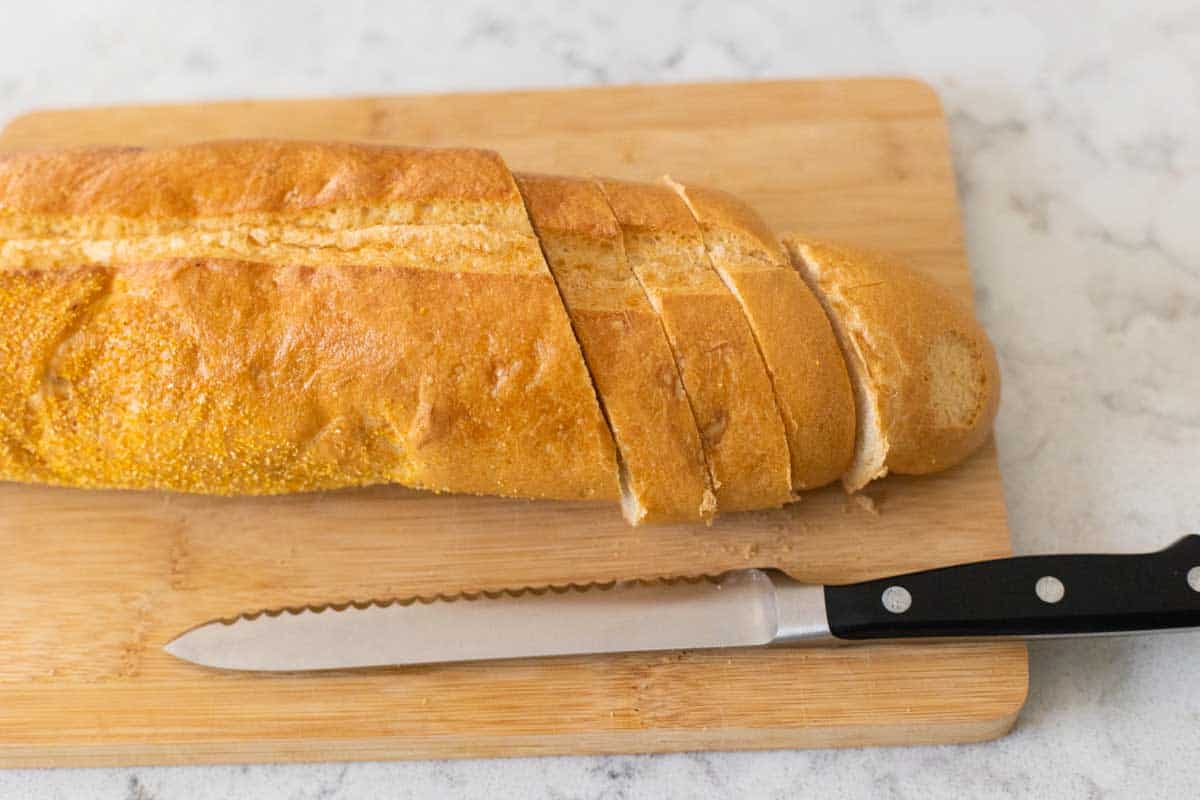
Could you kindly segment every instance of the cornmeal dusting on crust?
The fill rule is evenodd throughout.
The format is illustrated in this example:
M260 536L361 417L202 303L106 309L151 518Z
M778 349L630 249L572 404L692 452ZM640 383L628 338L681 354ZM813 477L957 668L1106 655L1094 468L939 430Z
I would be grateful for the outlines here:
M392 482L434 490L532 497L617 499L615 451L566 314L510 174L496 155L484 152L268 142L234 142L152 151L103 149L0 156L0 478L90 487L157 488L218 494L280 493Z

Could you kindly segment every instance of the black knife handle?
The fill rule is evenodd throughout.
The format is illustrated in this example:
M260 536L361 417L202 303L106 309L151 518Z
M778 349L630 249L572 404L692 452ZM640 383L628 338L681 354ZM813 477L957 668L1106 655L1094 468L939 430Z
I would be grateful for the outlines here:
M946 567L860 583L825 587L826 611L831 632L840 639L867 639L1015 636L1063 636L1114 633L1200 626L1200 535L1188 535L1164 550L1144 555L1056 555L1016 557Z

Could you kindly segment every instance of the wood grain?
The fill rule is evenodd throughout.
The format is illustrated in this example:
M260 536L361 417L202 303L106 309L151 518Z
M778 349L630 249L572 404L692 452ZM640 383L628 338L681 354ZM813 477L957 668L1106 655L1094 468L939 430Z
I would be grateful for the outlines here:
M751 565L778 565L800 579L835 582L1007 554L1010 549L995 453L990 446L956 470L926 478L890 478L869 489L874 511L830 488L784 510L729 516L712 527L627 528L614 507L432 496L393 487L277 498L218 499L154 493L94 492L0 484L0 642L0 766L374 759L862 745L981 740L1010 728L1028 690L1023 644L895 645L808 651L689 652L271 676L216 673L176 661L159 649L174 635L204 620L263 607L624 577L711 572ZM209 138L269 135L495 147L518 169L648 179L668 171L681 180L710 183L748 198L776 226L896 250L966 297L970 297L943 115L929 87L901 79L609 88L547 92L264 102L40 112L16 119L0 138L4 150L92 143L161 144Z

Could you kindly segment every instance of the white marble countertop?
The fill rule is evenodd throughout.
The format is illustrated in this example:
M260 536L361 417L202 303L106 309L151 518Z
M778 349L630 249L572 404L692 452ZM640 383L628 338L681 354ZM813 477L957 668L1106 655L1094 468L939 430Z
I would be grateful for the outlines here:
M1013 534L1018 552L1151 549L1200 527L1200 4L1194 2L1070 3L927 0L839 3L757 2L734 11L721 2L630 3L525 2L521 11L478 3L236 2L178 3L97 0L6 6L0 32L0 121L35 107L140 101L763 77L909 73L935 85L949 113L979 312L999 348L1006 391L997 433ZM247 797L316 798L485 796L493 798L1195 796L1200 768L1200 635L1035 644L1031 649L1032 691L1015 732L998 742L965 747L280 766L0 771L0 797L158 799Z

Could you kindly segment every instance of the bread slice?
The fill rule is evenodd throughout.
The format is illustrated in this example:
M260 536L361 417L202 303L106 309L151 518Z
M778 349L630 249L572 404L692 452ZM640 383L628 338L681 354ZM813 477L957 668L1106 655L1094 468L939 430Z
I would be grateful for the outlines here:
M739 302L750 325L772 383L788 437L793 487L797 490L815 489L838 479L850 465L854 452L856 417L854 398L844 361L830 323L816 298L794 269L773 232L754 211L735 197L721 191L679 184L666 177L665 182L684 199L699 224L712 265Z
M888 472L922 474L945 469L964 460L987 439L998 407L1000 388L998 365L992 345L969 309L945 289L890 258L864 250L813 241L789 233L783 239L797 267L820 298L838 334L854 384L859 413L859 430L854 461L842 482L852 492Z
M768 375L740 306L708 263L699 229L682 200L667 186L604 180L600 183L620 224L629 264L661 319L697 421L719 508L721 512L775 507L794 499L786 435Z
M660 320L627 263L620 227L599 187L593 180L539 175L517 175L517 182L551 270L557 282L614 437L622 469L622 508L630 524L709 520L716 508L695 420Z
M511 175L497 154L472 150L429 150L290 142L227 142L158 150L92 149L0 157L0 328L5 368L0 370L0 478L91 487L157 488L217 494L275 493L392 482L433 490L528 497L618 499L616 452L571 326Z

